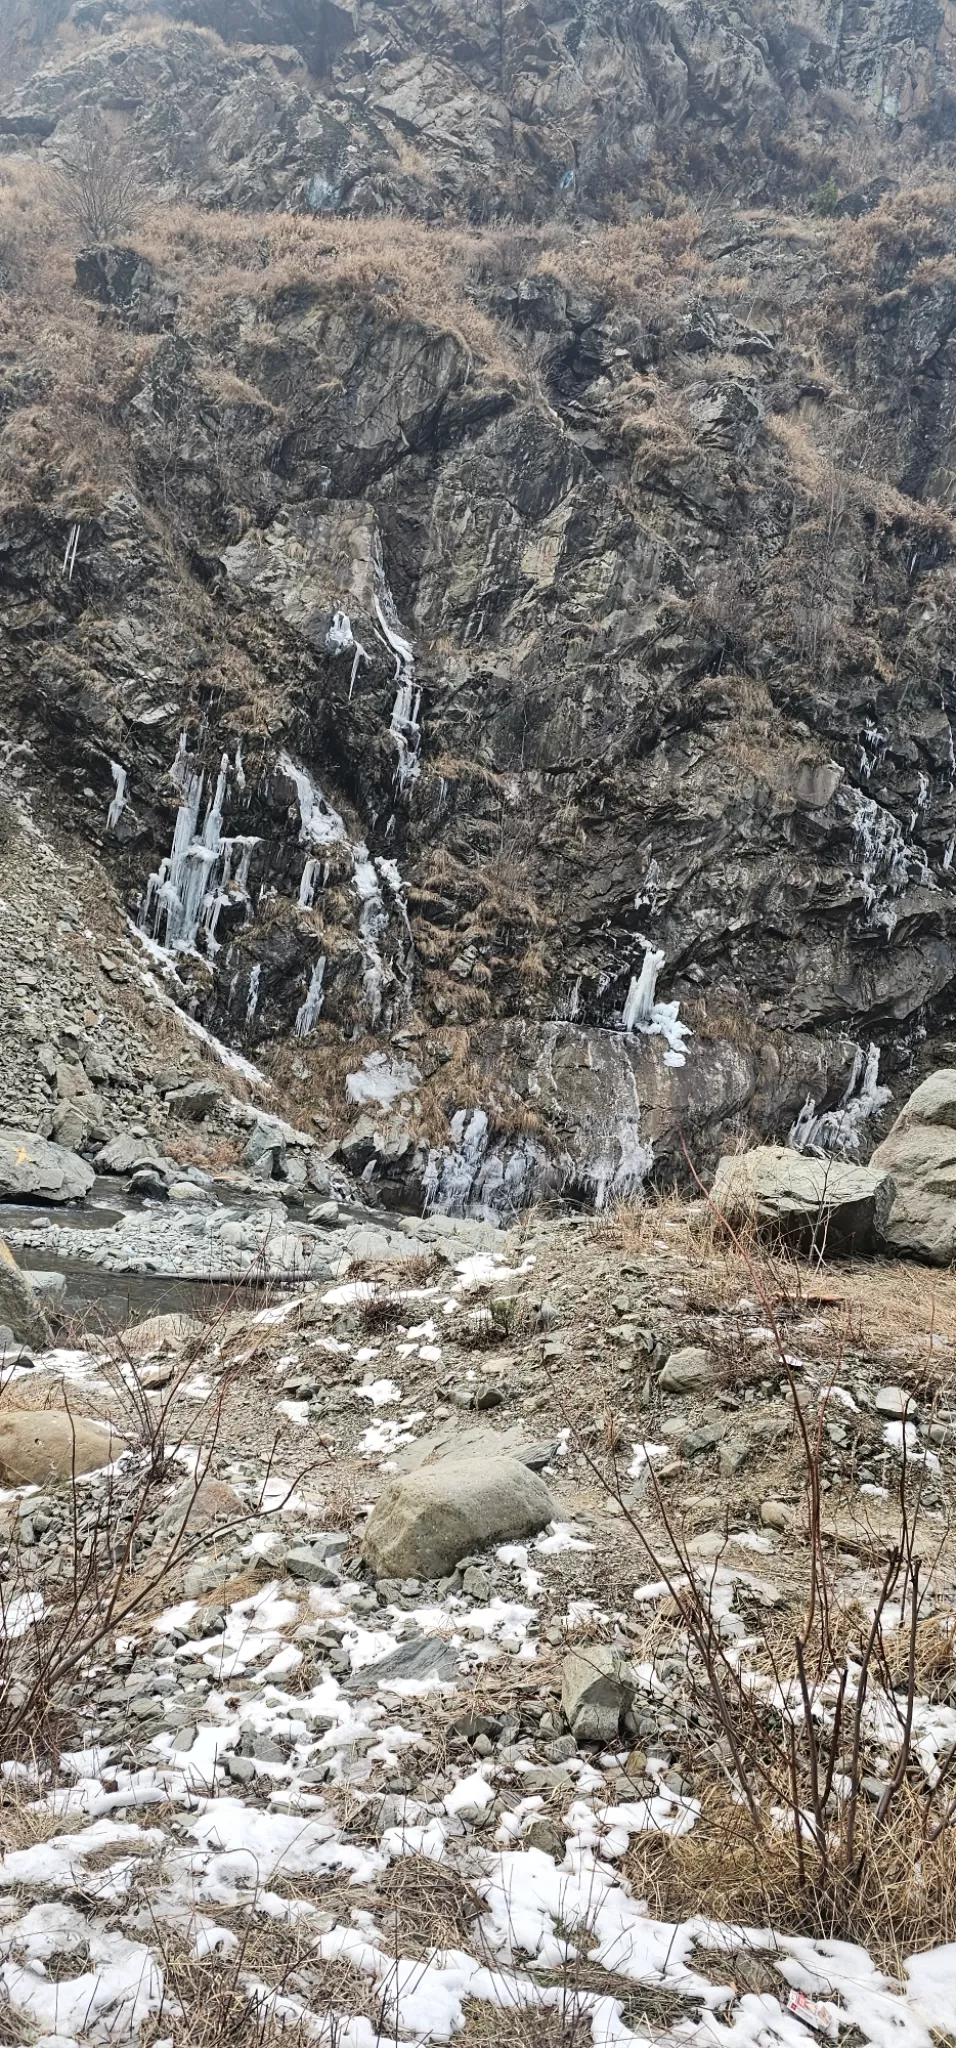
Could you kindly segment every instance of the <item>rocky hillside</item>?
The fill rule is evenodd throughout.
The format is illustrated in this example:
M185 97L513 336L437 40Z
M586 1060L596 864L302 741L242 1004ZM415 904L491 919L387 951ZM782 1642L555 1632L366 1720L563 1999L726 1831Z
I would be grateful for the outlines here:
M99 862L105 902L118 891L168 997L270 1075L276 1105L331 1132L384 1197L503 1216L549 1190L602 1202L682 1163L681 1135L703 1165L729 1132L851 1145L924 1051L949 1058L956 942L953 639L956 298L950 25L943 7L915 0L827 11L774 5L517 8L201 0L157 8L82 1L7 16L0 126L0 718L19 813L64 854ZM105 239L87 247L77 168L90 144L135 186ZM13 998L8 1034L20 1046L23 1003Z

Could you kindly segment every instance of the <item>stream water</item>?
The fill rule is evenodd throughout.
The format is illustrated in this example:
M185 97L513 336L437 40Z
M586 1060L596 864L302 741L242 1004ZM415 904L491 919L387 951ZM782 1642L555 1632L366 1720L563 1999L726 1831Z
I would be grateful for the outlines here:
M261 1276L225 1283L164 1275L115 1273L57 1251L58 1228L111 1229L124 1213L158 1211L162 1206L127 1194L112 1180L96 1181L84 1203L51 1205L0 1202L0 1239L10 1230L33 1226L48 1227L48 1242L42 1249L16 1246L16 1262L27 1271L57 1271L66 1276L66 1294L49 1306L57 1323L78 1324L93 1331L121 1327L155 1314L177 1312L208 1318L240 1294L243 1305L253 1305L256 1294L264 1292ZM218 1205L242 1211L255 1205L248 1194L217 1185L215 1192Z

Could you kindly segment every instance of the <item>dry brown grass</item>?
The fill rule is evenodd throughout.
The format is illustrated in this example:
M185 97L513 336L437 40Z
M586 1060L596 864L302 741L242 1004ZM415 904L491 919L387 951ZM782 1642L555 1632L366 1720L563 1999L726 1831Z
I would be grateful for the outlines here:
M621 1866L636 1895L647 1898L654 1916L678 1921L697 1913L745 1927L775 1926L787 1932L859 1941L891 1975L900 1975L903 1956L953 1940L956 1933L956 1862L951 1835L944 1832L934 1843L924 1839L923 1806L915 1791L905 1790L890 1822L877 1829L870 1807L861 1812L858 1825L859 1847L865 1854L860 1884L820 1893L801 1883L793 1834L771 1829L765 1837L756 1836L745 1806L734 1803L720 1786L705 1793L700 1821L692 1833L680 1838L636 1837Z
M35 1795L14 1784L6 1784L0 1799L0 1850L3 1854L41 1844L55 1837L79 1832L87 1825L88 1817L83 1813L56 1814L35 1804Z

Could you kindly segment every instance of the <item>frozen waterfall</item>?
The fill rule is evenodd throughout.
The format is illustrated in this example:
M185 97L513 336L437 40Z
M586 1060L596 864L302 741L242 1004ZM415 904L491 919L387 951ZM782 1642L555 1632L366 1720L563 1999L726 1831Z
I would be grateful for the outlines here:
M666 954L642 939L645 950L640 975L631 979L622 1014L622 1028L629 1036L635 1032L664 1038L668 1048L664 1055L664 1064L671 1067L683 1067L686 1058L685 1041L691 1035L690 1027L679 1020L679 1002L661 1003L656 1001L656 988L659 975L665 963Z
M248 882L252 852L259 843L257 836L223 837L222 826L228 787L229 758L222 754L216 786L199 829L205 775L190 764L183 735L169 774L181 797L170 852L149 879L140 922L170 951L194 951L201 932L209 957L219 949L216 934L221 909L237 900L248 905ZM238 852L238 865L233 875L233 862Z

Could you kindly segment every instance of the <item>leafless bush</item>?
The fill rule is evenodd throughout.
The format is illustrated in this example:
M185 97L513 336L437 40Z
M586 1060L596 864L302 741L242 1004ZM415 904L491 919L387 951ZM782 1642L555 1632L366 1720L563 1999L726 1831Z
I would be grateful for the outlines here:
M87 244L107 243L132 230L142 204L142 182L137 160L125 136L114 133L100 114L85 114L73 135L57 147L52 180L63 216Z
M884 1544L882 1572L871 1607L848 1606L836 1582L824 1490L828 1388L815 1409L802 1400L766 1267L719 1216L687 1156L702 1196L744 1267L773 1341L780 1378L789 1391L803 1474L807 1579L804 1612L794 1628L764 1613L755 1624L759 1670L743 1667L721 1624L713 1566L703 1565L649 1460L647 1484L664 1540L650 1534L646 1507L638 1510L618 1468L616 1430L605 1428L603 1456L588 1426L575 1429L576 1446L633 1531L655 1577L666 1584L675 1625L689 1647L687 1684L695 1715L709 1732L715 1779L706 1796L717 1805L710 1830L672 1853L700 1910L751 1920L763 1895L771 1920L785 1898L800 1924L829 1936L868 1940L874 1925L874 1901L891 1863L902 1879L916 1865L935 1875L926 1911L943 1927L956 1918L951 1844L956 1818L956 1748L941 1754L931 1771L919 1762L917 1701L941 1639L953 1664L948 1625L933 1626L927 1594L945 1532L935 1531L929 1557L920 1556L923 1467L908 1457L904 1432L894 1539ZM872 1748L886 1756L878 1790L870 1777ZM839 1345L830 1369L830 1388L842 1378L843 1352ZM694 1891L697 1862L707 1871L706 1898ZM669 1907L673 1902L674 1869L660 1883ZM642 1867L640 1889L650 1889Z

